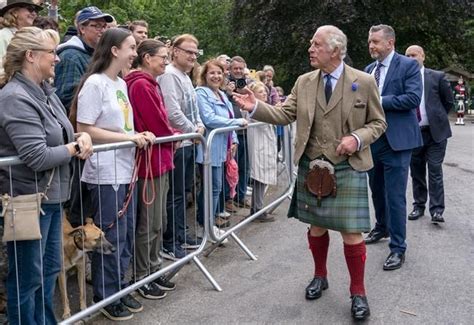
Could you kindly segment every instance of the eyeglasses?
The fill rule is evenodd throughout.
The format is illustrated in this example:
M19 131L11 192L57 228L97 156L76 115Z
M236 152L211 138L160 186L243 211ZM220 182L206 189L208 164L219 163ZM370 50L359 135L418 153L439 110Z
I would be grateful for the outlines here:
M49 54L54 54L52 55L57 56L57 52L56 49L45 49L39 48L36 48L32 49L32 50L45 52Z
M187 50L177 46L174 47L182 51L183 51L187 54L191 56L194 55L195 55L197 59L198 57L199 59L200 55L199 51L197 51Z
M107 24L89 24L88 26L95 29L97 31L105 30L107 28Z
M169 61L169 59L168 55L153 55L151 56L155 56L159 57L165 61Z

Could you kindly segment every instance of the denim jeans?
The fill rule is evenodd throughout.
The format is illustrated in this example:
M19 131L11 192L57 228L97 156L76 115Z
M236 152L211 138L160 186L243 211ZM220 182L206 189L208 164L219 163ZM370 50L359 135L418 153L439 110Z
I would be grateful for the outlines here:
M213 205L212 210L216 215L217 211L219 196L222 190L222 173L223 167L216 167L212 166L212 187ZM201 190L198 196L198 205L197 220L200 225L204 225L204 204L203 177L202 179L201 186Z
M185 193L186 183L193 181L193 175L189 174L194 172L194 168L189 168L189 165L194 166L194 150L195 146L191 145L177 149L174 156L174 161L175 169L170 172L170 185L167 198L167 228L163 236L163 245L167 248L173 247L175 242L185 242L186 206L186 195Z
M233 199L242 203L245 200L250 173L250 169L248 153L247 136L246 134L238 134L238 140L239 142L237 154L236 160L237 159L239 174L239 179L236 190L237 192L236 198Z
M42 236L42 240L8 242L7 247L9 266L7 285L8 299L8 318L10 324L56 324L53 305L53 298L56 280L61 268L62 232L62 222L61 215L62 209L60 204L42 204L42 208L45 214L40 216L40 227Z
M105 255L97 252L92 253L91 266L91 271L94 296L99 300L106 298L117 292L128 285L125 280L125 275L129 266L133 250L136 212L136 189L132 195L133 196L127 209L121 218L117 218L117 214L118 210L122 209L129 186L128 184L114 185L104 185L88 184L88 188L91 194L92 205L96 213L94 216L94 223L104 231L106 239L117 248L115 252L109 255Z

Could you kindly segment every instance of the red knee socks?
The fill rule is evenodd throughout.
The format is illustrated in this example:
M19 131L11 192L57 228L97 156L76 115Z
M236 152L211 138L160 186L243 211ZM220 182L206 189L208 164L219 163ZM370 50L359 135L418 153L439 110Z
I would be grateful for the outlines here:
M363 240L360 244L350 245L344 243L344 252L346 261L350 275L351 280L350 283L350 291L351 295L358 295L365 296L364 275L365 264L366 258L366 248L365 243Z
M323 236L317 237L311 236L310 231L308 231L307 237L308 235L309 248L312 253L315 266L315 277L327 277L327 271L326 264L328 252L329 242L329 235L327 231Z

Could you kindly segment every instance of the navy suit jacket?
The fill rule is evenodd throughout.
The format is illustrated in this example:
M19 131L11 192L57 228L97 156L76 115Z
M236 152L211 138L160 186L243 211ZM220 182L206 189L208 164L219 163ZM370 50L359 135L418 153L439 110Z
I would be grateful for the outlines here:
M438 143L448 138L452 135L448 118L449 111L453 108L454 102L453 94L449 83L445 78L444 72L428 69L425 66L424 73L424 89L425 107L430 127L430 132L434 141Z
M386 136L390 146L394 151L407 150L422 146L423 142L416 114L416 108L420 105L422 94L422 82L419 65L415 60L399 54L395 52L386 75L381 95L382 97L382 106L384 110L387 124ZM367 73L371 73L376 66L376 61L364 68Z

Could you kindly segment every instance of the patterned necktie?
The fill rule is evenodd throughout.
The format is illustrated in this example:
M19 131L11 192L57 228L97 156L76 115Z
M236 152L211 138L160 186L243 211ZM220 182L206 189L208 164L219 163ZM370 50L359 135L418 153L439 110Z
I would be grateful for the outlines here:
M376 82L377 86L379 86L380 80L381 68L383 65L383 64L379 62L377 65L377 66L375 70L374 75Z
M416 106L416 114L418 122L421 122L421 113L419 105L417 108Z
M328 105L331 95L332 95L332 91L331 76L332 75L328 74L324 77L326 79L325 90L326 101Z

